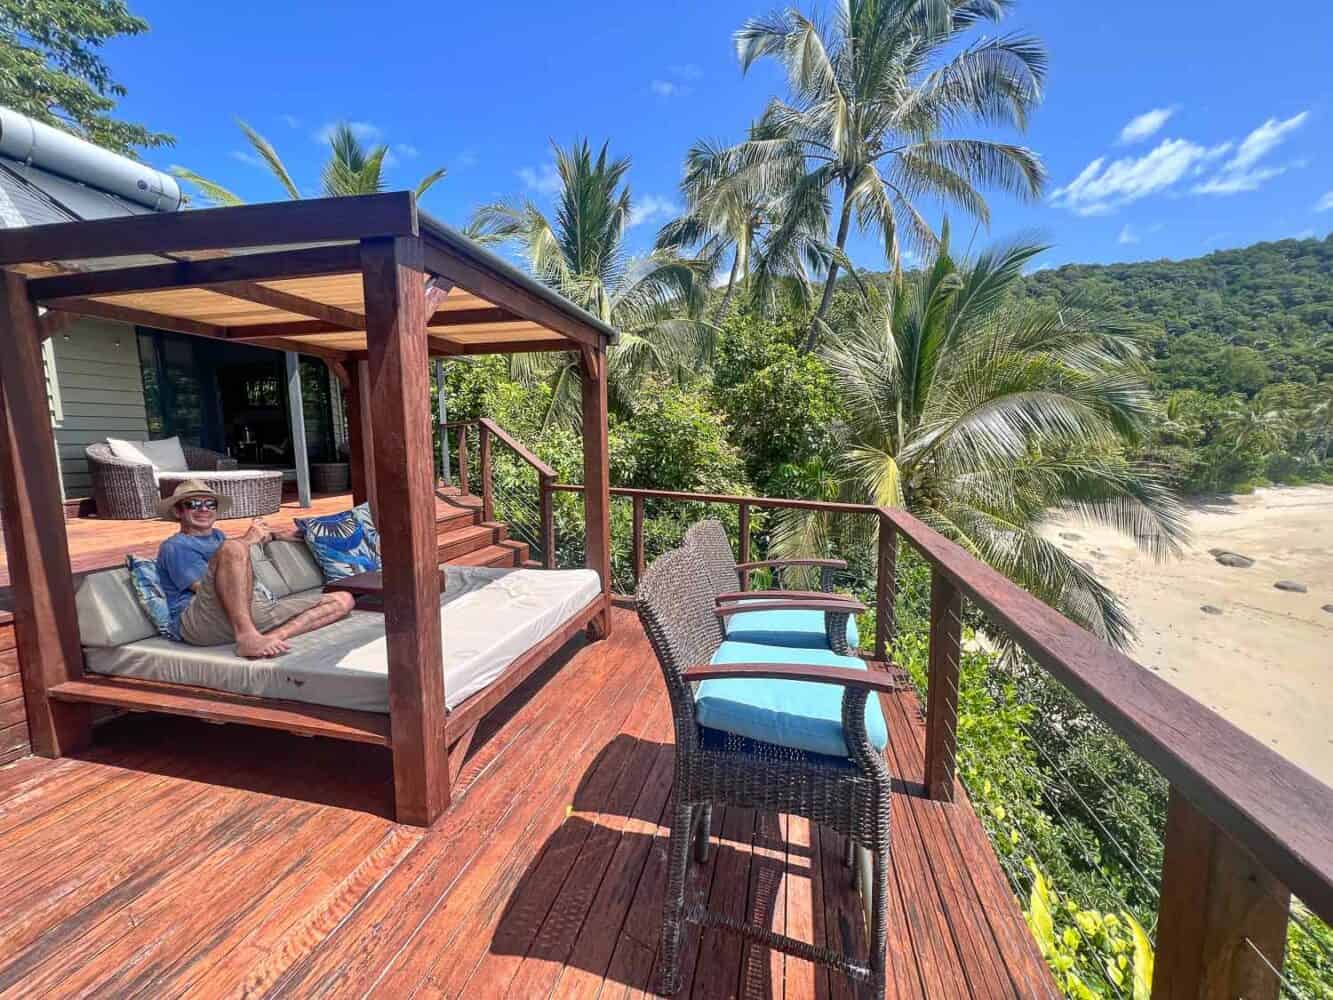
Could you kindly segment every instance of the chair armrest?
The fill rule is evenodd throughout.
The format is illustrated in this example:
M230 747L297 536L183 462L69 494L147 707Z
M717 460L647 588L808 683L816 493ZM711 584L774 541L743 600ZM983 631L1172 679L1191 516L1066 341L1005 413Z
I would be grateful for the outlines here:
M866 610L866 606L860 602L852 599L823 599L757 601L750 604L730 604L714 608L714 615L719 618L725 618L733 615L767 611L807 610L849 614L857 614Z
M845 570L848 565L846 561L838 559L810 558L806 559L779 559L740 563L735 566L738 571L746 571L764 568L783 568L791 566L819 567Z
M702 664L691 666L685 670L681 680L687 683L712 679L775 679L803 681L863 689L881 693L895 693L905 689L902 680L897 676L876 670L862 671L850 668L811 664L734 663L730 664Z
M715 596L715 603L720 604L738 601L757 600L822 600L841 597L824 591L774 590L742 591L727 592Z

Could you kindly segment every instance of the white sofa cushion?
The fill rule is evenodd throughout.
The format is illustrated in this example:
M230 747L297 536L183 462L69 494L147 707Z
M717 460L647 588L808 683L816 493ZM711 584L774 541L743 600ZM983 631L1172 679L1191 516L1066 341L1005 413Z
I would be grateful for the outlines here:
M155 472L180 471L188 471L188 466L179 437L175 436L166 439L136 442L108 437L107 442L114 456L126 461L153 466Z
M158 631L141 606L133 590L128 569L122 567L91 573L82 580L76 593L76 610L81 644L86 647L114 647L156 636Z

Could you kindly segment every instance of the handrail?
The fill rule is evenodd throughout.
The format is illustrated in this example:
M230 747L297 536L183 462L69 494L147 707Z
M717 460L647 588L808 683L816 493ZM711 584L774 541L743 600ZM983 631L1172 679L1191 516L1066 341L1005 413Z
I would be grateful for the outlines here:
M644 500L659 499L736 505L747 525L750 506L876 515L881 523L877 607L880 632L876 657L883 660L884 621L892 614L896 538L901 533L933 568L930 679L927 694L927 785L933 797L951 798L956 734L956 686L960 655L959 612L962 597L969 599L1172 785L1172 810L1181 802L1224 836L1215 850L1233 861L1200 865L1188 852L1191 842L1177 831L1189 824L1168 823L1165 866L1193 893L1238 893L1236 855L1226 844L1231 840L1250 853L1273 880L1270 891L1294 891L1320 918L1333 921L1333 790L1225 719L1076 624L904 510L856 504L612 487L611 495L633 498L639 517ZM1176 924L1176 911L1167 909L1165 892L1159 935L1171 935L1174 944L1189 935ZM1241 930L1258 938L1246 917L1226 929L1234 940ZM1222 947L1194 939L1179 951ZM551 491L582 492L578 484L550 484ZM742 558L748 558L748 530L742 536ZM642 528L634 541L641 546Z
M477 427L479 431L480 473L482 492L483 519L490 522L494 516L493 480L491 462L491 437L496 438L537 473L540 511L540 535L544 568L552 569L555 565L554 532L554 518L551 500L551 488L556 475L554 470L491 418L480 417L469 420L448 421L440 425L442 435L451 430L458 430L458 467L459 489L465 495L470 495L470 488L466 437L468 428Z
M1333 790L1207 707L1077 625L904 510L884 508L879 512L913 547L1004 630L1029 655L1076 696L1218 826L1252 852L1265 867L1326 919L1333 916Z

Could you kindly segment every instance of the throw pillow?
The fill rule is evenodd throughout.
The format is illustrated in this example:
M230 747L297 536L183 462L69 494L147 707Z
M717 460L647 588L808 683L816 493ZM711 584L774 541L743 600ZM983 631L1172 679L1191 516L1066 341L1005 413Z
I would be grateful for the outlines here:
M156 560L131 555L126 555L126 564L130 574L131 584L138 602L161 636L170 637L170 616L166 599L160 582Z
M361 573L380 569L380 559L367 540L363 528L351 510L336 514L308 518L296 519L295 524L303 531L306 544L315 560L319 563L326 580L333 581Z
M158 471L188 471L188 465L179 436L174 436L166 439L145 441L138 446Z
M107 437L107 442L113 456L127 462L144 465L151 465L152 462L142 449L142 442L135 442Z
M376 560L382 564L382 556L380 550L378 531L375 526L368 501L352 507L352 513L360 525L367 542L375 554Z

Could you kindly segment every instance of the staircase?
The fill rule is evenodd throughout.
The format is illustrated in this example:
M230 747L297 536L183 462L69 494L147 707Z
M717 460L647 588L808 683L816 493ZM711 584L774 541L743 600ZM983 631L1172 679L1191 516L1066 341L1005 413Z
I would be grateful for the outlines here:
M436 508L436 527L439 562L454 565L499 567L520 567L529 561L528 544L508 538L508 526L501 522L483 521L482 502L479 497L462 494L452 487L438 490Z

